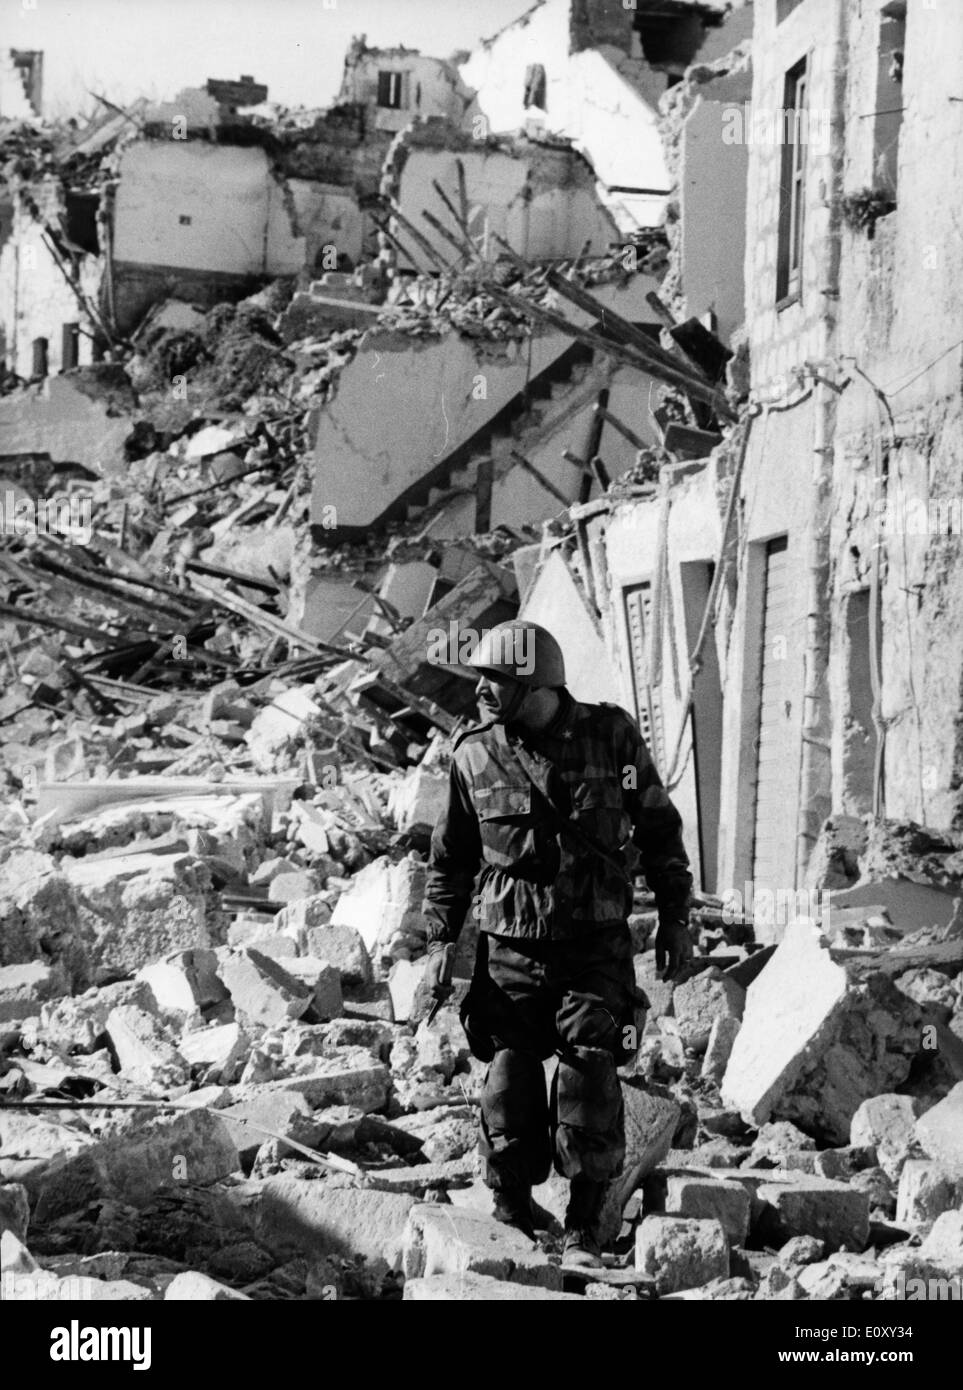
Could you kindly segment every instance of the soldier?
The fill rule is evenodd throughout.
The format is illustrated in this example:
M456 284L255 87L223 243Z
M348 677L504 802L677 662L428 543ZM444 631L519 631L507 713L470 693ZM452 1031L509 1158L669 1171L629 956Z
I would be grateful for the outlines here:
M600 1264L599 1222L607 1186L621 1169L624 1153L623 1107L616 1067L634 1055L638 1038L636 1009L649 1002L636 990L628 918L633 903L631 871L638 860L658 904L657 968L671 979L693 952L686 919L692 884L677 811L665 791L634 721L616 705L577 703L566 689L562 651L552 634L533 622L515 620L497 625L482 639L469 662L480 674L477 697L487 721L461 735L454 746L447 806L432 835L424 910L428 925L428 980L434 999L448 998L445 946L456 941L471 904L476 874L481 870L475 909L481 927L474 976L461 1016L474 1054L489 1063L481 1098L481 1149L487 1183L496 1193L495 1216L534 1238L533 1185L545 1181L552 1165L570 1181L563 1262L593 1267ZM559 1057L551 1101L547 1098L543 1062L555 1052Z

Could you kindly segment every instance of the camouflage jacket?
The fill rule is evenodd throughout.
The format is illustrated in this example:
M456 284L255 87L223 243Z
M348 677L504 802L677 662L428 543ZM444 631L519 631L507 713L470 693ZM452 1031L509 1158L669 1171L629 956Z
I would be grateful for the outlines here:
M624 923L632 906L631 875L637 862L656 897L661 921L685 920L692 884L677 811L664 788L634 721L618 706L580 704L564 691L561 710L547 730L536 736L493 723L467 731L456 743L451 766L447 807L433 831L424 906L429 941L455 941L471 907L482 931L519 938L569 939L597 929ZM560 826L513 751L519 742L546 798L609 856L608 862Z

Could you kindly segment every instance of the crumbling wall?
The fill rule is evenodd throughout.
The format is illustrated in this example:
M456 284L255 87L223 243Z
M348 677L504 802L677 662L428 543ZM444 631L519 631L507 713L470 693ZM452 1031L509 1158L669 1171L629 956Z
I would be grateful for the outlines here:
M356 103L368 107L371 126L376 130L396 132L418 117L441 117L460 124L472 100L472 94L465 86L453 64L441 59L421 55L417 50L403 48L367 48L363 36L353 39L346 56L339 102ZM401 84L396 107L379 103L379 74L397 74Z

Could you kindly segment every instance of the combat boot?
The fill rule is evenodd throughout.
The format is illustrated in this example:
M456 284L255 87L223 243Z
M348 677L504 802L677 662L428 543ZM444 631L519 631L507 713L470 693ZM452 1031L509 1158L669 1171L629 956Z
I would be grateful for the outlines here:
M510 1184L495 1193L494 1216L497 1221L517 1229L534 1242L536 1238L530 1185Z
M608 1186L608 1182L595 1182L579 1177L571 1180L569 1200L565 1220L565 1229L562 1259L563 1265L591 1268L601 1267L600 1219Z

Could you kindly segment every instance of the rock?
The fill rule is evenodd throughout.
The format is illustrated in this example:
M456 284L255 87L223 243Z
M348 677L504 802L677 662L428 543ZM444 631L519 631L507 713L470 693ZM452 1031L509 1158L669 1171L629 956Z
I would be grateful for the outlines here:
M188 1063L172 1043L166 1031L154 1016L133 1005L120 1005L111 1010L107 1018L105 1031L121 1072L125 1079L149 1091L166 1091L186 1084L189 1079Z
M863 1100L903 1084L919 1051L920 1010L884 973L862 964L838 965L815 928L804 918L790 924L772 959L748 991L745 1013L721 1087L723 1103L739 1108L748 1122L757 1126L772 1118L788 1119L836 1144L848 1142L852 1117Z
M668 1215L698 1220L716 1220L722 1225L731 1246L744 1246L748 1234L750 1215L750 1198L748 1192L737 1182L686 1176L677 1174L667 1177L664 1211Z
M403 1301L584 1301L581 1295L561 1292L549 1288L503 1281L502 1279L474 1273L442 1274L406 1280L403 1295Z
M420 1017L430 1005L430 997L426 988L421 988L427 964L427 957L423 957L416 962L400 959L393 964L388 974L388 986L391 996L393 1011L395 1020L401 1022Z
M779 1250L777 1256L779 1263L785 1266L813 1264L823 1259L826 1249L825 1242L809 1235L801 1235L790 1238Z
M38 1225L105 1197L140 1208L152 1202L159 1189L173 1187L182 1181L199 1188L239 1171L238 1153L221 1116L202 1110L181 1110L172 1114L143 1111L125 1112L121 1117L106 1124L98 1137L74 1154L55 1161L43 1171L34 1217Z
M913 1145L915 1127L920 1107L912 1097L895 1094L883 1094L864 1101L853 1115L850 1132L851 1144L875 1147L880 1165L893 1179L897 1179Z
M0 1178L6 1182L23 1183L32 1202L36 1200L44 1184L47 1172L63 1161L81 1155L93 1146L93 1140L86 1128L75 1127L68 1120L61 1124L27 1112L5 1112L0 1107Z
M787 1182L761 1184L756 1193L758 1217L754 1219L754 1231L770 1245L778 1247L795 1235L810 1235L825 1242L828 1249L836 1250L845 1245L849 1250L863 1250L869 1238L869 1203L865 1194L845 1184L800 1175Z
M696 1220L667 1216L647 1216L636 1230L635 1269L653 1277L659 1296L698 1287L718 1278L727 1278L729 1274L729 1252L725 1231L718 1220Z
M702 1078L718 1083L722 1081L742 1020L730 1015L719 1015L713 1021L710 1031L701 1070Z
M772 1265L761 1278L756 1294L756 1300L802 1301L809 1297L800 1284L795 1272L777 1263Z
M740 1138L746 1134L746 1127L740 1113L736 1110L729 1108L712 1108L699 1108L698 1119L700 1128L709 1134L732 1138Z
M466 1119L442 1115L436 1123L432 1125L422 1144L422 1152L429 1163L440 1163L461 1158L474 1152L478 1137L475 1120L470 1114Z
M0 1273L4 1278L5 1285L11 1276L34 1275L42 1272L40 1267L23 1242L12 1230L4 1230L0 1235Z
M871 1146L850 1145L818 1152L815 1156L813 1171L819 1176L834 1180L845 1181L851 1180L856 1173L877 1167L877 1155L875 1147Z
M242 945L246 948L253 949L269 958L282 963L283 968L288 969L289 962L298 957L298 943L292 936L279 934L272 935L253 935L242 942L230 943Z
M227 1086L236 1079L243 1066L251 1046L251 1040L238 1023L226 1023L186 1033L181 1036L178 1050L191 1067L197 1066L205 1068L205 1080Z
M720 1018L741 1020L745 1001L745 991L713 965L685 983L676 986L673 997L673 1010L685 1046L700 1054L706 1051L714 1022Z
M41 943L46 943L48 954L62 963L74 986L86 984L87 961L79 936L79 921L76 897L66 877L57 871L53 857L32 850L13 852L0 866L0 966L27 964L45 953Z
M306 931L306 950L312 956L337 969L345 985L357 988L364 988L370 985L372 978L372 965L360 933L347 924L329 923L325 925L311 925Z
M948 1211L963 1207L963 1172L951 1170L929 1160L909 1159L905 1163L900 1174L896 1206L896 1225L927 1231L938 1216Z
M217 1085L203 1087L180 1098L180 1105L189 1108L204 1107L221 1110L226 1108L232 1103L233 1095L230 1087Z
M25 1241L29 1222L29 1201L26 1187L17 1182L2 1182L0 1186L0 1233L10 1230L20 1241Z
M311 871L299 870L292 873L283 873L276 875L271 884L272 902L293 903L302 899L313 896L317 893L320 885L318 875Z
M718 1278L698 1287L662 1296L661 1301L751 1301L754 1296L754 1286L750 1280L741 1277Z
M460 1187L469 1187L477 1176L479 1163L473 1155L454 1160L436 1163L424 1163L402 1168L384 1168L369 1174L368 1182L381 1190L404 1192L420 1196L431 1190L445 1190Z
M329 1254L349 1259L359 1258L384 1271L401 1269L406 1223L415 1200L408 1195L365 1188L337 1187L325 1180L305 1180L285 1174L267 1179L262 1185L255 1218L255 1231L259 1240L274 1250L298 1249L314 1257Z
M755 1168L768 1166L790 1168L794 1166L792 1161L799 1153L816 1149L815 1141L791 1123L783 1121L762 1125L750 1152L748 1163Z
M956 1209L939 1214L920 1248L920 1253L924 1258L940 1264L955 1275L963 1277L963 1210Z
M312 697L314 693L313 686L305 685L284 691L274 696L271 703L257 714L245 736L255 768L262 773L287 770L293 766L297 757L297 746L305 720L322 713Z
M426 930L421 909L426 877L426 864L410 855L395 864L385 856L371 862L354 875L350 886L338 899L331 920L336 925L344 924L358 929L370 957L386 962L405 958L424 947Z
M403 1268L406 1279L417 1279L440 1275L482 1274L514 1283L561 1290L561 1273L558 1266L551 1264L534 1243L518 1231L472 1211L434 1204L420 1204L411 1209L405 1234Z
M260 953L246 948L238 949L224 948L218 952L218 974L228 991L242 1021L271 1026L301 1017L311 1005L312 996L307 987L293 977L274 961Z
M201 1272L192 1270L176 1275L167 1286L164 1293L164 1301L186 1300L199 1301L250 1301L247 1295L218 1282Z
M237 1101L220 1112L229 1134L237 1149L242 1167L249 1169L259 1148L269 1136L265 1131L270 1131L272 1135L292 1139L310 1148L316 1148L320 1139L321 1127L312 1119L312 1109L304 1097L296 1092L278 1090L268 1085L255 1093ZM292 1157L293 1150L281 1148L281 1153Z
M291 960L285 967L289 974L312 991L310 1014L319 1021L328 1021L343 1015L344 1009L340 973L335 967L311 956L303 956Z
M447 804L448 781L446 777L420 766L416 766L408 771L401 780L393 784L389 793L388 810L398 830L404 832L415 826L425 826L433 828Z
M634 1191L668 1154L681 1113L679 1103L668 1093L660 1094L647 1087L637 1078L621 1079L626 1150L621 1174L611 1185L602 1211L601 1228L603 1241L609 1241L617 1235L621 1226L623 1208Z
M303 1074L289 1075L278 1080L278 1086L284 1090L301 1092L313 1108L334 1105L349 1105L366 1112L381 1110L387 1101L390 1082L390 1072L384 1064L373 1061L366 1049L344 1047L329 1058L311 1058L311 1070Z
M227 991L217 975L217 959L213 950L197 949L174 953L165 959L144 967L137 974L137 978L148 984L158 1009L177 1015L192 1016L205 1007L216 1004L228 997Z
M930 1109L917 1120L914 1129L914 1138L927 1155L955 1173L963 1174L963 1082L959 1082L944 1099Z
M879 1270L874 1261L846 1253L833 1254L828 1260L812 1263L795 1273L800 1285L810 1299L822 1301L847 1300L860 1296L864 1290L871 1290L878 1282Z
M865 1194L871 1210L883 1210L888 1216L895 1212L895 1182L881 1167L872 1167L852 1174L848 1179L850 1187Z
M58 998L68 993L68 982L62 965L34 962L25 964L0 966L0 1023L39 1015L45 1002Z
M925 968L920 968L908 971L896 978L895 982L898 987L925 1010L946 1023L957 1008L958 994L951 981L941 971Z
M90 989L78 996L42 1005L39 1018L39 1030L46 1044L64 1053L79 1052L89 1054L102 1046L105 1038L107 1017L115 1006L129 1004L149 1012L156 1009L156 1002L147 982L134 980Z

